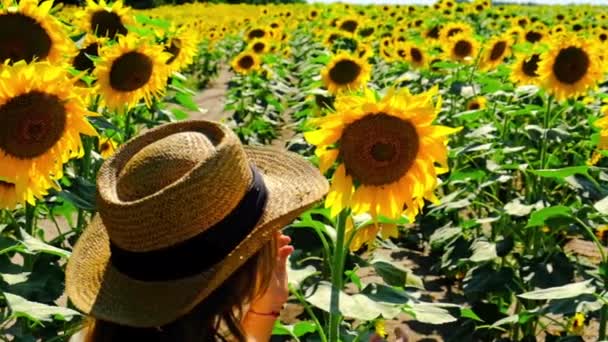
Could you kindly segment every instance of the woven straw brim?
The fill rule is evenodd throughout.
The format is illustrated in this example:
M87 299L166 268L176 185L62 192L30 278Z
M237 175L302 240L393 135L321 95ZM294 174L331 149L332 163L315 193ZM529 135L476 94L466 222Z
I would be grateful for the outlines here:
M328 190L328 184L325 178L308 162L296 154L268 148L245 147L248 157L262 174L268 190L268 199L264 214L255 228L224 260L202 274L180 280L163 282L145 282L130 278L116 270L110 263L109 237L101 219L96 215L76 244L66 271L66 291L75 306L83 312L96 318L125 325L137 327L155 327L169 323L190 311L220 285L250 257L258 251L270 238L275 231L285 226L295 219L304 211L322 199ZM194 263L198 260L183 260L184 263ZM205 251L201 251L200 258L205 258Z

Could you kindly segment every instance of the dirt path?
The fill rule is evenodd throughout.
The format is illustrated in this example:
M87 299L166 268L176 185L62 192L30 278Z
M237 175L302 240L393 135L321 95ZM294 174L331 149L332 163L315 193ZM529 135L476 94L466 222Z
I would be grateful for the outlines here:
M222 67L217 78L209 83L207 88L202 91L194 97L194 101L206 112L189 111L190 119L203 119L207 120L220 121L230 116L229 112L224 111L224 107L226 100L226 95L228 87L228 84L233 75L227 67Z

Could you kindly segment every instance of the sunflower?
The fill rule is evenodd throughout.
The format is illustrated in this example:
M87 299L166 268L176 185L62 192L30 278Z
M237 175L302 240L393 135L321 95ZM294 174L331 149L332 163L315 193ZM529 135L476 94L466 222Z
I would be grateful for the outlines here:
M533 43L538 43L543 41L546 35L543 31L535 29L532 29L527 31L524 34L524 39L528 42L535 44Z
M166 64L171 55L163 51L162 47L150 44L146 41L133 35L119 37L118 43L101 48L99 62L94 72L97 80L96 89L102 96L105 104L111 109L130 108L143 98L149 106L153 97L163 94L170 70Z
M106 43L106 39L102 38L98 38L92 35L86 35L81 47L76 55L72 60L71 64L74 69L78 71L82 71L90 74L95 67L93 59L99 56L99 51L100 47Z
M80 27L87 32L95 35L99 37L107 37L110 39L115 39L117 35L127 35L128 31L126 26L132 24L133 22L129 7L123 6L123 2L120 0L113 3L111 5L104 0L99 0L99 3L95 3L94 0L86 0L87 6L82 12L78 14Z
M63 176L63 166L70 158L83 156L83 148L80 138L81 134L93 136L97 134L85 117L97 115L87 110L84 102L88 95L81 89L74 86L75 79L70 79L64 68L45 62L39 62L30 64L20 61L11 66L5 64L0 75L0 165L5 166L0 169L0 192L5 197L0 199L4 207L16 201L20 203L26 201L33 204L35 199L44 196L49 188L56 186L54 181Z
M540 60L541 56L538 52L530 55L524 54L520 54L516 55L516 58L511 67L510 80L514 83L520 85L538 85L540 81L538 70Z
M257 38L261 39L268 38L272 38L272 34L270 29L269 29L265 27L260 26L256 27L253 27L246 32L245 37L247 41L249 41Z
M232 62L232 68L237 72L241 74L247 74L260 68L260 62L259 58L255 53L248 51L244 51L234 58Z
M105 159L109 158L110 157L114 154L116 150L118 145L116 141L108 137L102 137L99 139L98 148L99 152L101 156Z
M339 30L344 31L350 34L354 34L357 30L360 24L358 18L354 17L346 17L348 18L341 19L338 24L337 26Z
M479 50L479 43L474 39L470 36L464 34L460 34L451 38L445 45L445 57L454 61L466 63L470 63L474 62Z
M167 42L164 51L172 55L170 56L166 63L172 71L177 71L181 70L192 63L198 52L198 40L192 31L185 29L178 29Z
M473 28L469 24L461 22L452 22L446 24L440 31L439 36L441 41L447 41L453 37L459 34L472 35L474 32Z
M269 51L271 47L269 41L265 39L254 39L249 43L248 48L251 51L259 55L263 55Z
M410 63L416 68L425 68L428 64L428 59L427 54L424 48L418 46L411 43L406 44L407 58Z
M492 39L486 44L486 48L481 58L480 67L483 70L491 70L497 67L509 54L510 45L508 36L500 36Z
M325 202L333 217L347 207L352 208L354 214L369 213L374 219L380 215L397 220L404 212L412 222L426 200L437 202L433 192L437 184L437 175L447 171L447 136L460 130L447 127L431 125L441 108L440 98L434 106L433 98L439 94L436 87L420 95L411 95L407 89L398 90L392 89L381 99L372 90L366 90L361 94L339 96L334 103L336 111L324 117L312 119L312 125L319 126L317 130L305 133L306 140L317 147L315 153L319 158L321 171L326 172L337 159L339 163L333 175L331 188Z
M540 77L543 88L549 93L553 95L559 100L570 98L583 94L591 88L595 87L596 83L603 77L603 67L596 51L590 42L577 36L563 35L557 35L552 40L551 45L552 49L542 54L538 69L538 73Z
M364 60L355 56L353 56L345 52L341 52L334 56L325 68L320 72L324 83L329 92L333 94L336 94L343 90L353 90L361 87L369 80L371 69L370 65Z
M487 99L483 96L477 96L467 101L466 108L468 110L478 110L485 109L487 104Z
M74 44L67 34L65 26L49 13L54 3L46 0L39 5L37 0L21 0L17 6L5 1L5 6L0 9L0 64L9 59L12 63L22 60L29 63L35 60L45 60L51 63L63 63L72 55L75 49Z

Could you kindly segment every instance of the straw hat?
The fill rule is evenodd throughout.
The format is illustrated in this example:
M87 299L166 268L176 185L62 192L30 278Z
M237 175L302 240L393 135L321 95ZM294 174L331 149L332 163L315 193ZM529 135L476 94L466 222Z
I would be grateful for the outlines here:
M260 147L244 147L230 129L220 124L207 121L185 121L156 127L133 139L119 149L115 155L104 163L99 172L97 182L97 203L98 211L76 244L66 269L66 290L75 307L96 318L134 327L154 327L170 323L192 309L204 299L268 241L274 232L286 225L322 198L328 189L327 180L312 166L297 154Z

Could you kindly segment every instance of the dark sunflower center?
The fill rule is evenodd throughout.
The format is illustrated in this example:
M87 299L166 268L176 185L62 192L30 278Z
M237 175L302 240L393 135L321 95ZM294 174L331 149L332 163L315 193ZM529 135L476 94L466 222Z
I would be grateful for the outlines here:
M175 38L171 40L171 44L167 47L165 47L164 51L170 53L171 57L167 60L166 64L172 64L179 55L181 51L181 42L179 39Z
M435 39L439 38L440 26L436 26L432 28L427 32L427 37Z
M493 45L490 55L490 60L494 61L497 60L502 57L505 51L507 46L506 42L502 41L500 41Z
M465 40L459 40L454 46L454 52L457 57L462 58L469 56L472 52L472 47L471 43Z
M527 76L532 77L538 77L537 71L538 67L538 64L540 60L540 55L538 54L533 54L528 60L524 60L523 64L522 65L522 70Z
M358 25L357 21L351 20L346 20L340 25L340 29L341 29L348 32L353 33L356 31Z
M36 59L45 59L49 54L52 47L52 42L50 36L40 24L34 18L18 13L7 13L0 16L0 63L9 59L13 62L23 60L29 63Z
M263 52L265 48L266 45L262 42L258 42L254 44L253 47L254 52L259 53Z
M562 83L573 84L577 82L583 78L587 72L590 62L588 55L583 49L571 46L560 51L555 59L552 70L557 79Z
M147 84L152 75L153 67L153 63L151 59L144 54L135 51L131 51L124 54L116 59L113 63L110 72L110 86L115 90L124 92L128 92L136 90Z
M81 71L85 71L94 69L94 62L87 56L98 56L98 47L99 47L97 43L92 43L87 46L83 49L80 50L78 54L74 59L72 63L73 67L77 70Z
M419 146L419 138L415 128L411 122L383 113L368 115L361 119L352 123L345 128L340 142L341 156L344 162L347 174L351 175L356 181L364 185L379 186L392 183L403 177L415 161Z
M540 41L542 38L542 34L538 32L534 31L530 31L526 33L525 38L528 42L533 43Z
M397 52L398 56L402 57L400 58L404 58L406 57L406 53L404 49L398 49Z
M345 85L350 83L356 80L360 73L361 68L355 61L349 60L341 60L336 63L333 68L330 69L329 74L332 81L340 85Z
M359 36L363 37L367 37L371 36L374 32L374 28L365 28L359 31Z
M599 38L602 42L607 40L608 39L608 35L605 33L601 33L599 36Z
M480 108L480 104L476 102L474 102L469 105L469 110L475 110Z
M260 38L264 37L265 33L265 31L261 29L253 29L255 30L250 31L248 35L249 39Z
M412 48L410 51L413 61L417 63L422 62L423 58L423 56L420 50L416 48Z
M251 68L254 64L254 60L253 57L246 55L239 59L238 63L239 67L244 68L242 69L247 69Z
M0 189L7 190L12 190L17 186L13 183L8 182L1 180L0 180Z
M14 97L0 107L0 149L13 156L20 159L30 159L42 155L55 145L62 136L65 128L67 114L63 102L57 96L38 91L32 91L27 93Z
M461 28L454 28L450 29L447 33L447 37L451 37L463 31Z
M101 10L94 12L91 18L91 27L97 36L102 37L107 37L113 40L117 34L126 35L128 31L123 24L119 15L113 12L109 12L104 10Z

